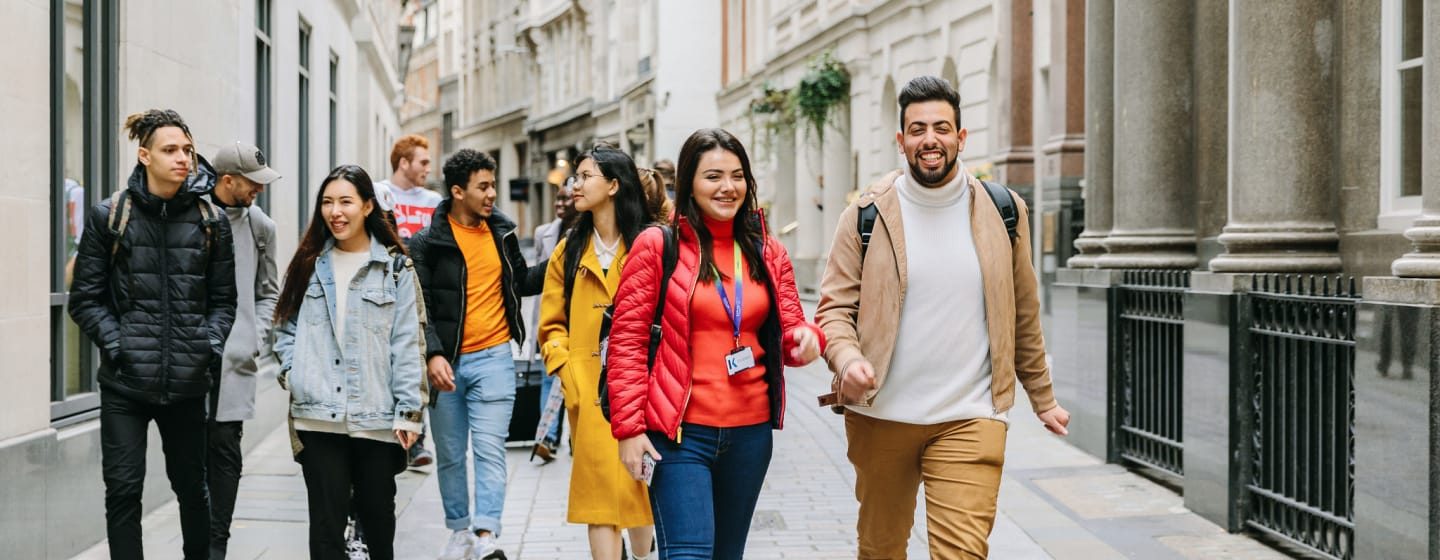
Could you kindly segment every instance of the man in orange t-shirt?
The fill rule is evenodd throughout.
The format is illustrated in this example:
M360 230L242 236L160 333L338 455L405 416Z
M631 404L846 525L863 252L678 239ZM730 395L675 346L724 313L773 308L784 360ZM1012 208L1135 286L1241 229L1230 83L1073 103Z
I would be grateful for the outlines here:
M544 263L532 269L521 254L513 222L494 207L496 198L495 161L483 153L463 148L444 163L443 177L451 195L437 206L429 226L412 236L408 244L424 293L429 321L426 327L429 383L443 392L435 399L431 420L446 527L454 531L439 558L484 558L496 552L506 483L505 442L515 399L516 383L510 340L525 340L523 321L519 318L520 298L538 293L543 284ZM467 447L471 451L475 474L473 486L468 479L465 459Z

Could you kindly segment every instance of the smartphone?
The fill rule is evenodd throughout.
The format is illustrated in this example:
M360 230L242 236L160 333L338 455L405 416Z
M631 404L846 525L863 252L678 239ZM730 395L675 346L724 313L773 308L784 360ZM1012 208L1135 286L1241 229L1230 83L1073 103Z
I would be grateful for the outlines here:
M653 477L655 468L656 462L650 454L647 452L642 456L641 479L647 486L649 486Z

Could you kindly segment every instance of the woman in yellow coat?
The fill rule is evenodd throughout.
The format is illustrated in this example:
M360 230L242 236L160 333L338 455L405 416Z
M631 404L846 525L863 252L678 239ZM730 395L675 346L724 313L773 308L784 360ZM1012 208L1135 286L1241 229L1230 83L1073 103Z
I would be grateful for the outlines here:
M653 523L646 486L632 478L618 458L618 445L598 405L598 384L602 360L599 336L605 310L615 298L628 246L650 221L646 201L633 160L620 150L597 148L579 157L573 196L576 210L581 213L573 228L550 257L541 305L539 338L547 370L561 381L569 419L573 428L573 459L567 521L587 524L592 558L599 560L620 560L622 552L621 530L629 529L632 551L648 553L654 538Z

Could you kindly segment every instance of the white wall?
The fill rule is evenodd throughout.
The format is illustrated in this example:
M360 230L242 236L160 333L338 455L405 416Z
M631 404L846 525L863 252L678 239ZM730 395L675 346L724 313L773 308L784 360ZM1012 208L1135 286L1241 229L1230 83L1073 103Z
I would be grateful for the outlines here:
M675 159L685 139L698 128L719 126L719 120L715 96L721 87L721 44L720 40L721 12L718 2L704 3L662 2L658 3L658 39L654 87L656 110L653 154L655 158Z
M0 354L6 362L0 369L0 386L7 388L0 395L0 441L45 428L49 425L49 354L43 350L49 347L49 201L50 192L49 59L49 2L44 0L14 0L0 3L0 34L11 45L30 45L31 55L10 57L0 85L0 123L0 153L6 154L7 180L0 183L0 221L12 235L19 233L0 249L0 259L23 272L0 275Z

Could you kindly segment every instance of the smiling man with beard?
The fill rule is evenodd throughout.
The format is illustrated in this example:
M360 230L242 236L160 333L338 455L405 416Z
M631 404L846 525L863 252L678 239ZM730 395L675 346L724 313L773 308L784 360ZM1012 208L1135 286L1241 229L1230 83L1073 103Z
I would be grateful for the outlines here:
M848 455L856 470L859 558L905 558L918 485L924 481L930 554L936 558L985 558L988 553L987 539L994 522L1010 410L1018 378L1046 429L1064 435L1069 415L1054 399L1040 324L1036 276L1031 264L1029 227L1023 200L1007 190L1019 213L1013 242L1001 216L999 199L987 194L987 187L968 173L959 159L968 133L960 124L959 95L948 82L930 75L912 79L898 97L901 127L895 139L908 165L873 184L842 214L822 283L817 319L829 342L824 355L833 372L836 392L821 401L844 405ZM862 208L879 209L866 245L855 225Z

